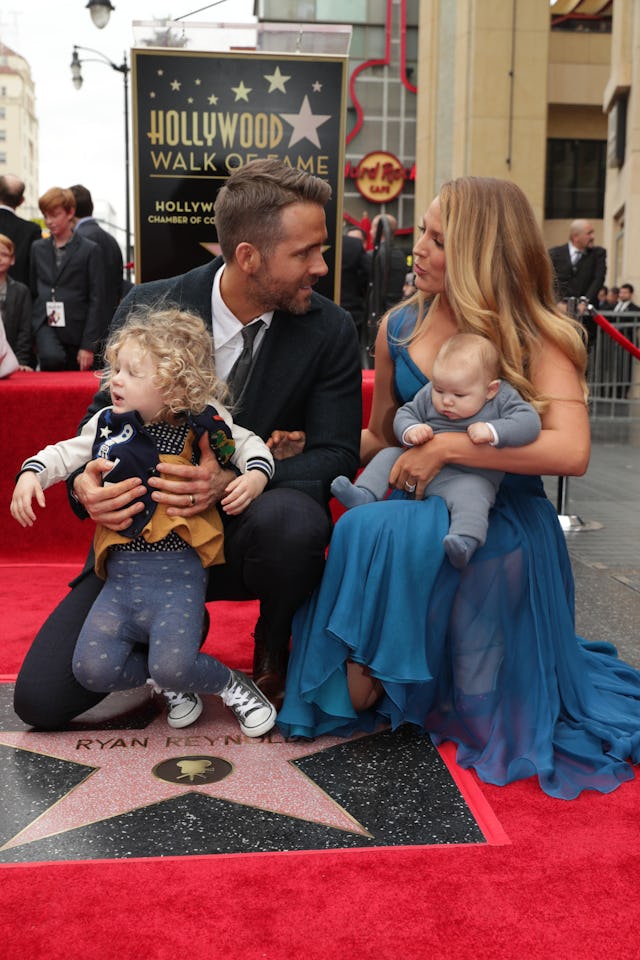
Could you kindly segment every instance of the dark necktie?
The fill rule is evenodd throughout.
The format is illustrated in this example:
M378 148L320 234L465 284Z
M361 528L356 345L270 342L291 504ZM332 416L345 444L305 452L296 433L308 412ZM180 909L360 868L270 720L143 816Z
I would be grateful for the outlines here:
M241 353L235 362L227 378L227 384L231 391L235 399L239 398L245 385L252 365L254 340L263 326L264 321L260 319L242 328L243 346Z

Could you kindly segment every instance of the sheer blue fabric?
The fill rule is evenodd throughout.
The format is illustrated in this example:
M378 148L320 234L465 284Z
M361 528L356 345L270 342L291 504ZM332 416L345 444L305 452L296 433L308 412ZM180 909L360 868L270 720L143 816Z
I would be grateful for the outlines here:
M336 524L321 585L295 618L285 703L277 721L285 734L309 737L373 729L382 722L418 724L437 743L447 740L457 742L457 761L463 768L473 767L483 780L500 785L535 775L546 794L570 800L587 788L607 793L634 776L630 762L640 761L640 673L619 659L612 644L587 642L575 635L573 578L563 532L539 477L506 475L491 513L488 538L463 572L455 570L445 558L441 542L449 525L445 504L438 496L417 502L395 493L389 500L349 510ZM400 341L416 320L405 309L390 326L389 343L395 366L395 386L400 400L409 399L426 380ZM385 690L374 710L356 715L349 698L346 681L346 659L367 664Z

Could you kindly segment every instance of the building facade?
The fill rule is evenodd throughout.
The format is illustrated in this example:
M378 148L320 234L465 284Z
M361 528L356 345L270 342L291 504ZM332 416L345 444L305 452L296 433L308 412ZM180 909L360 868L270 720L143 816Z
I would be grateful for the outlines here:
M482 175L508 178L520 184L532 202L548 246L567 241L571 220L586 217L594 223L597 243L608 248L607 284L629 282L640 288L640 264L637 253L640 236L640 160L638 136L640 61L640 4L635 0L552 0L420 0L416 207L424 209L443 181L460 175Z
M0 42L0 176L9 173L20 177L25 183L25 201L20 210L20 215L26 218L36 218L40 216L37 202L39 165L38 150L38 124L36 116L35 90L27 60Z
M347 101L345 170L343 210L345 224L371 222L377 214L390 214L397 220L400 243L411 250L415 222L414 209L415 157L417 118L418 26L419 0L310 0L257 0L255 12L261 22L333 24L349 24L353 27L349 55L349 87Z

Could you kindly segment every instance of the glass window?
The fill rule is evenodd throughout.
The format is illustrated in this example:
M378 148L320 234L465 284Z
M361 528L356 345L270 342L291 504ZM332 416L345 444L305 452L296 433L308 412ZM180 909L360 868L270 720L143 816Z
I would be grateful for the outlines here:
M345 22L353 24L367 22L367 5L366 0L349 0L349 4L345 4L345 0L317 0L316 9L316 20L323 22ZM348 6L348 10L344 8Z
M607 143L603 140L549 139L547 145L546 191L545 200L545 219L603 218L604 207Z

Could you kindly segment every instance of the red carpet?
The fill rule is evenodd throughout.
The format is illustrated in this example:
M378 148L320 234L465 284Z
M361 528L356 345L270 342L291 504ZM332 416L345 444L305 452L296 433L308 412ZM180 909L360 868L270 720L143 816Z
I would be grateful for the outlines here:
M549 799L530 781L504 788L481 785L474 779L478 791L498 824L493 845L352 851L239 855L146 861L0 866L3 957L7 960L93 960L176 957L186 953L191 960L231 957L235 960L289 960L294 956L389 960L422 955L440 958L508 960L522 956L590 960L611 955L629 960L638 956L635 927L640 879L640 786L637 779L608 796L586 795L570 803ZM71 566L34 567L28 578L20 567L12 579L3 567L4 626L0 674L14 673L36 624L62 591ZM246 667L251 646L241 640L229 651L229 636L249 639L254 613L253 604L215 604L209 650L219 645ZM23 602L15 603L9 589L23 589Z
M639 955L637 927L640 878L640 786L637 778L608 796L586 794L574 802L552 801L531 781L501 788L484 785L472 777L495 842L484 845L337 851L0 866L0 954L4 960L170 960L288 960L301 956L308 960L403 960L407 958L442 960L598 960L612 955L617 960L634 960ZM23 457L65 430L72 431L95 385L85 374L79 396L67 379L35 393L36 377L0 383L0 420L3 473L1 561L3 622L0 647L0 675L14 675L34 632L65 589L66 580L79 569L91 530L70 517L63 499L48 498L47 515L25 537L7 513L11 474ZM256 615L252 604L212 605L212 630L206 649L222 652L234 666L248 667L250 652L249 634ZM19 444L12 426L18 411L26 418L31 437Z

